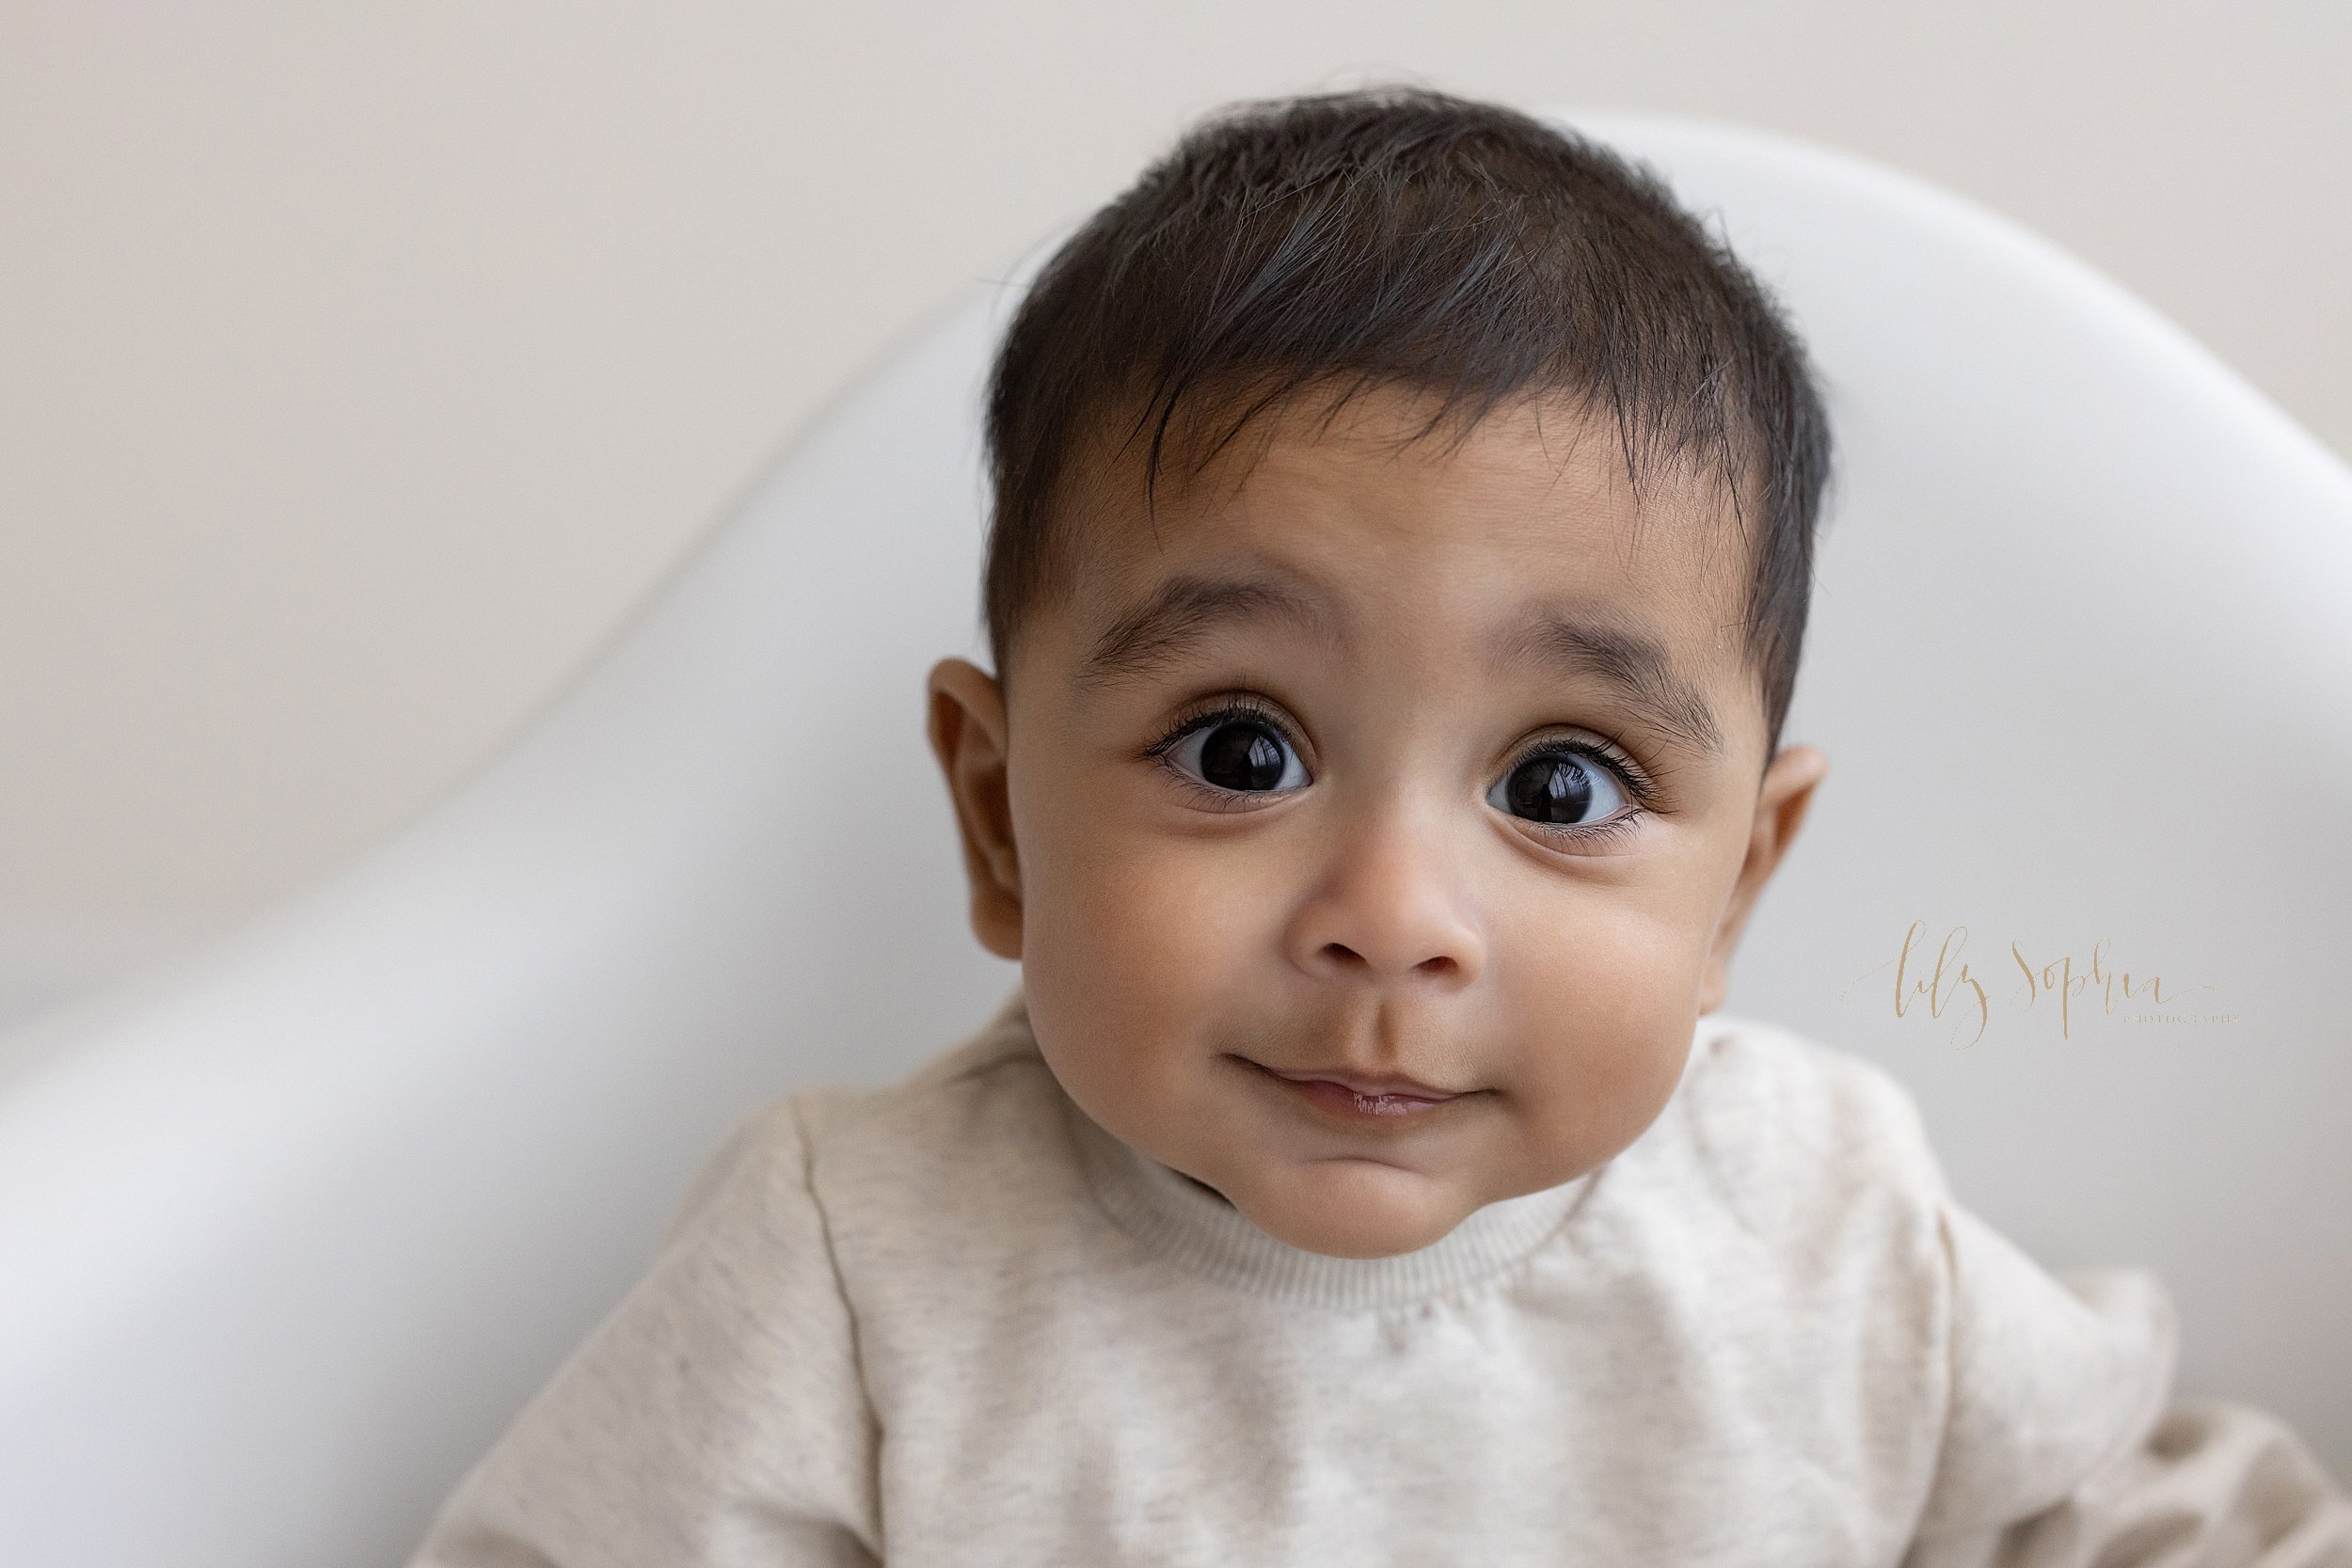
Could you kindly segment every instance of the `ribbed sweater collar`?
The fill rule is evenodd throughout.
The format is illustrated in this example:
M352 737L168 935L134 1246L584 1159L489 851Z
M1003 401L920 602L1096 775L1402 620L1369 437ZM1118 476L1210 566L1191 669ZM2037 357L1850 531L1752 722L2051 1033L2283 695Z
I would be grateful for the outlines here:
M1607 1165L1565 1184L1484 1206L1435 1243L1412 1252L1370 1260L1332 1257L1295 1247L1266 1233L1228 1203L1108 1132L1063 1093L1057 1096L1091 1192L1113 1224L1145 1249L1180 1267L1239 1290L1297 1304L1342 1309L1406 1306L1497 1276L1526 1259L1560 1232ZM998 1028L1016 1032L1036 1049L1017 996L998 1020Z

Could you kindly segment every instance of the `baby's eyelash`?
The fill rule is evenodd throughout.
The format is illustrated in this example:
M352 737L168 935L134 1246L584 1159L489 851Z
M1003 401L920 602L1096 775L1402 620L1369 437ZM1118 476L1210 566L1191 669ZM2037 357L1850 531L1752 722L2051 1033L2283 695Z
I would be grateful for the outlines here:
M1297 743L1290 726L1269 704L1244 694L1219 699L1214 706L1181 713L1160 737L1146 749L1146 755L1162 759L1191 733L1227 721L1247 721L1263 723L1277 731L1295 750Z
M1544 824L1530 824L1537 830L1575 840L1581 845L1609 845L1634 832L1649 811L1636 802L1622 815L1605 823L1590 826L1565 826Z
M1535 743L1514 757L1508 767L1513 769L1534 758L1549 756L1568 756L1600 764L1623 784L1629 800L1639 812L1656 808L1659 788L1649 774L1629 757L1591 741L1564 737Z

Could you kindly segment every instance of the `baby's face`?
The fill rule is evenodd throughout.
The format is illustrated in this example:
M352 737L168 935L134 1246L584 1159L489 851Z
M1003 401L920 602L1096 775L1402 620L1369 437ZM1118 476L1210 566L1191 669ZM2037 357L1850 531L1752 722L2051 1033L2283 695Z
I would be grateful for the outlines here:
M1442 437L1399 446L1433 406L1405 389L1359 397L1324 432L1304 402L1279 415L1254 467L1233 443L1199 480L1161 491L1154 533L1133 467L1099 467L1070 499L1086 543L1020 633L1005 689L960 659L933 673L931 728L958 801L981 940L1023 964L1028 1010L1043 1057L1076 1104L1120 1139L1215 1190L1272 1236L1322 1254L1375 1258L1430 1244L1482 1205L1572 1180L1620 1151L1655 1119L1677 1083L1698 1015L1718 1006L1732 944L1826 766L1811 747L1787 747L1767 771L1762 702L1738 637L1745 553L1711 489L1661 480L1634 502L1616 439L1552 404L1499 409L1450 453Z

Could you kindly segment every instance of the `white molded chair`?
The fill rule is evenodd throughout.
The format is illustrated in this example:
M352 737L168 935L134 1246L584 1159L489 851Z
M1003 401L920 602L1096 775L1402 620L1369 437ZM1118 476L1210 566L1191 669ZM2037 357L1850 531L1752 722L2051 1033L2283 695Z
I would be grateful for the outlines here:
M987 286L914 339L819 422L661 596L500 762L364 863L218 947L0 1039L0 1553L9 1564L267 1568L401 1562L446 1490L635 1275L691 1169L749 1106L806 1081L885 1082L975 1026L1015 978L968 939L947 809L920 738L922 670L977 641L977 390L1012 291ZM1838 424L1843 475L1822 542L1814 625L1788 737L1824 746L1834 769L1737 965L1730 1006L1873 1055L1915 1085L1960 1196L2050 1264L2141 1262L2169 1282L2185 1320L2185 1390L2250 1399L2286 1417L2340 1474L2352 1474L2352 1055L2340 970L2352 908L2352 474L2174 327L2046 244L1948 196L1855 160L1728 127L1567 116L1660 166L1786 297L1822 366ZM1930 951L1956 926L1986 998L1980 1038L1962 991L1898 1010L1894 962L1915 920ZM2102 1006L2026 984L2026 961L2161 971L2174 1001Z

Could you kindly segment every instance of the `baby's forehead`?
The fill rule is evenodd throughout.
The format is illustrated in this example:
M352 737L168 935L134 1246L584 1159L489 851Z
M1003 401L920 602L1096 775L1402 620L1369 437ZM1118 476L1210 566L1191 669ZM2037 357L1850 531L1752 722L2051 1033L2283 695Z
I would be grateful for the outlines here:
M1098 448L1065 512L1062 543L1071 581L1099 613L1114 613L1171 578L1287 576L1328 583L1359 618L1427 613L1433 597L1457 607L1545 594L1618 610L1625 619L1736 620L1748 585L1743 515L1724 477L1688 461L1661 461L1629 446L1619 424L1565 398L1525 398L1473 418L1447 415L1429 392L1381 386L1335 401L1296 398L1225 428L1199 414L1177 429L1149 480L1145 442Z

